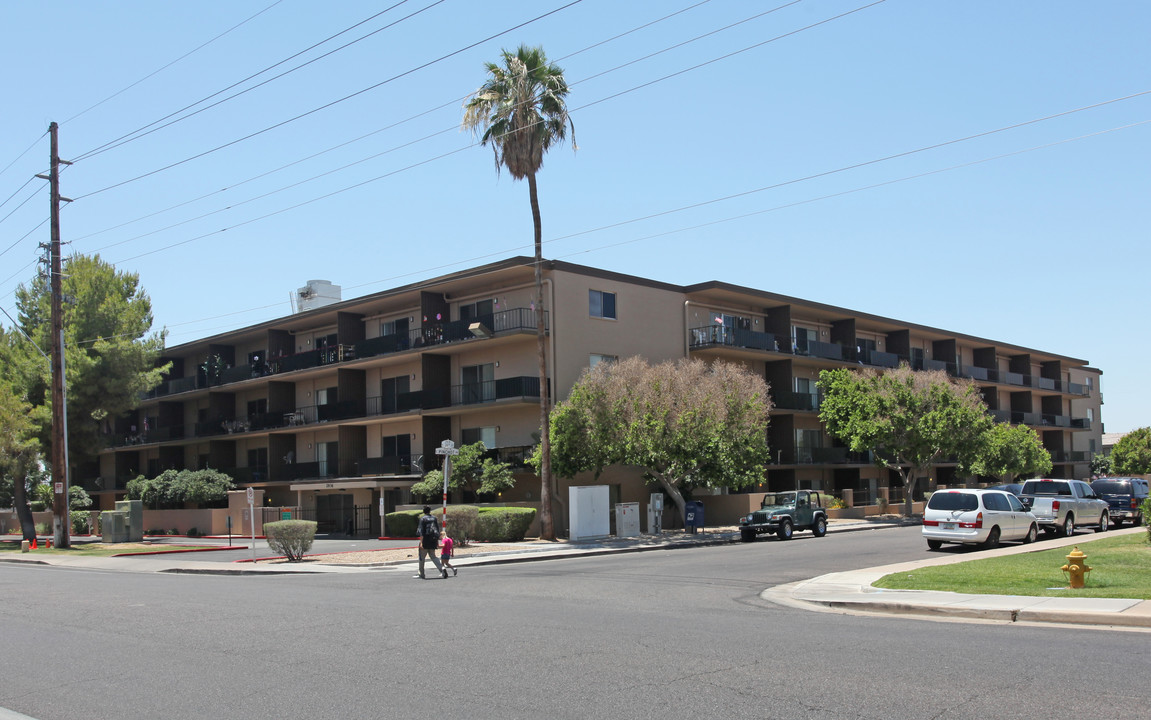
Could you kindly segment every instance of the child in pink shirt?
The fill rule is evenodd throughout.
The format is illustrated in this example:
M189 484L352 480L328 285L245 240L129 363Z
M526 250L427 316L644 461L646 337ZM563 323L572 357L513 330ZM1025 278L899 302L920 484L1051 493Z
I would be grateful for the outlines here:
M458 574L457 568L450 564L454 545L454 540L445 534L442 540L441 547L441 560L444 570L451 569L453 576Z

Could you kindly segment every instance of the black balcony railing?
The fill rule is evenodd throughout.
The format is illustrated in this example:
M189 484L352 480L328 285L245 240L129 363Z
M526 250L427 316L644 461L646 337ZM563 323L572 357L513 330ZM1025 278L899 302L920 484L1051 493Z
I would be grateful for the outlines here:
M401 456L393 456L366 458L356 463L356 471L359 476L395 475L402 475L419 474L423 472L422 455L403 455Z
M338 462L304 462L286 465L277 474L288 480L298 480L318 478L334 477L338 472Z
M465 405L517 398L526 398L539 399L540 395L539 377L529 376L518 376L477 383L458 385L451 387L451 406Z
M779 351L778 342L773 334L769 333L713 325L690 329L690 347L694 349L718 346L722 346L773 351Z
M818 393L805 393L786 391L773 393L773 399L776 407L782 409L805 411L818 411L820 403L820 398Z

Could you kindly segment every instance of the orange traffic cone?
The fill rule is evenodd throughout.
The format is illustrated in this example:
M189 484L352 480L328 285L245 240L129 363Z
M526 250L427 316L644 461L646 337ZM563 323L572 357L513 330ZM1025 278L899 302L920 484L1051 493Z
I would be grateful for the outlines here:
M50 550L53 546L53 539L49 538L47 539L46 540L46 548Z
M30 548L34 550L35 549L37 549L37 541L35 537L31 540Z

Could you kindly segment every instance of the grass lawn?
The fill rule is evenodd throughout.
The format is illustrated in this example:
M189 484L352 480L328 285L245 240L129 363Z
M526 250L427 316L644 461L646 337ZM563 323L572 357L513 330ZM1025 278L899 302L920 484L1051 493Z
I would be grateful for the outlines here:
M35 550L30 550L25 556L30 557L47 555L64 556L105 557L143 553L153 553L204 548L209 546L181 545L154 545L139 543L117 543L107 544L97 543L74 544L70 549L40 547ZM21 553L21 546L19 541L0 541L0 553Z
M1073 546L1010 556L982 559L942 566L921 568L908 573L897 573L885 576L873 584L878 588L945 591L965 593L1055 597L1078 597L1151 599L1151 545L1145 532L1082 542L1078 547L1087 557L1085 563L1094 570L1087 574L1085 589L1067 590L1068 579L1060 569L1067 562L1066 556L1073 550Z

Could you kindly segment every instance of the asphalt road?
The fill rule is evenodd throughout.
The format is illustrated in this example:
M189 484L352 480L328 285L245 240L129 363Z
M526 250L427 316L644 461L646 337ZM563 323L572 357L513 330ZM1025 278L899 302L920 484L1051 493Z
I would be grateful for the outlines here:
M471 568L450 579L420 581L390 569L361 574L253 577L94 572L8 565L0 568L5 670L0 686L0 706L43 720L83 718L441 718L1035 718L1089 715L1144 719L1151 704L1151 656L1146 633L1002 624L948 623L907 618L847 616L779 607L758 598L765 587L844 569L915 559L926 553L916 527L724 546Z

